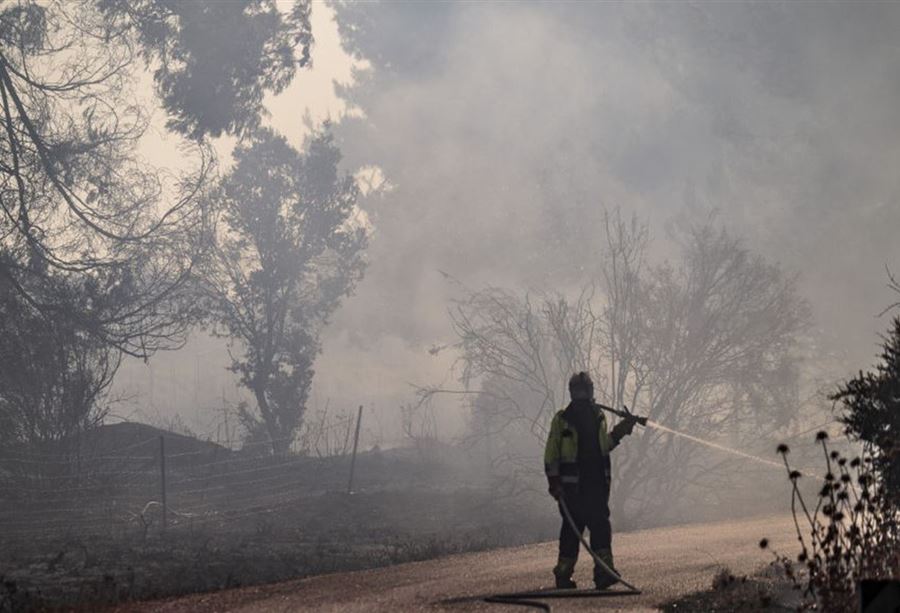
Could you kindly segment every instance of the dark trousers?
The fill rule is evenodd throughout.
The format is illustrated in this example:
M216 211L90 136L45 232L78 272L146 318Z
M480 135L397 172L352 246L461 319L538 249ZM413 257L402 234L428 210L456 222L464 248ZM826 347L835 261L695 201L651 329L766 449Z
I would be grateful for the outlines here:
M589 486L582 484L573 488L565 487L564 498L578 532L573 531L560 506L562 521L559 540L559 557L574 560L578 557L580 543L579 538L586 527L590 532L590 544L593 551L601 555L601 551L609 551L611 547L611 527L609 517L609 488L601 486Z

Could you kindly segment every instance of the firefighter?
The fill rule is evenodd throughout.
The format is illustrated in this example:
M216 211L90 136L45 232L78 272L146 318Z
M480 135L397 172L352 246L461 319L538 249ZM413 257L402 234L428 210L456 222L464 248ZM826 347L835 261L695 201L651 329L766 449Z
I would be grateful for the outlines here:
M549 492L556 501L564 500L578 529L576 534L566 520L560 504L562 523L559 540L559 558L553 571L557 589L574 589L576 585L572 578L579 550L579 537L586 527L590 531L590 547L609 567L614 569L611 545L611 530L608 507L611 475L610 451L634 429L635 420L623 419L609 432L603 412L595 401L592 380L586 372L580 372L572 376L568 384L571 400L566 408L557 412L553 418L545 450L545 471L549 484ZM594 569L594 582L597 589L606 589L618 581L596 563Z

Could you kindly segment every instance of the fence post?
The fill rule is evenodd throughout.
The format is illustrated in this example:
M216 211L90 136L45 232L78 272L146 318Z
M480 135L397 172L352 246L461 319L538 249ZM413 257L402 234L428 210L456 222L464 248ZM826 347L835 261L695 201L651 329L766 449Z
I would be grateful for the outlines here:
M360 404L358 411L358 417L355 432L353 449L350 470L348 489L348 494L352 494L352 489L355 465L357 450L363 406Z
M160 445L160 463L161 485L161 502L162 514L161 527L164 534L167 527L167 508L166 475L166 462L164 436L160 435L159 439Z

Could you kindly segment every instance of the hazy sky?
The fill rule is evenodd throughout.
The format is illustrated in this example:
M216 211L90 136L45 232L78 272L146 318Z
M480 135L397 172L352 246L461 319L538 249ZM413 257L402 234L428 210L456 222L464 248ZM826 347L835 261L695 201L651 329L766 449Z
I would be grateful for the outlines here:
M885 284L885 264L900 270L898 163L900 159L900 41L900 6L884 3L702 3L493 3L356 3L337 8L346 46L356 63L341 50L331 11L321 3L314 6L314 67L269 104L272 124L299 145L304 107L318 120L344 116L337 130L348 170L379 166L392 188L363 202L375 226L367 277L332 322L317 369L314 400L349 407L361 402L378 407L389 432L397 404L410 396L409 382L430 383L446 375L452 355L429 356L428 347L452 340L445 311L454 288L438 271L443 269L473 287L488 283L517 288L566 290L586 281L597 264L585 257L604 205L649 218L659 257L667 256L666 228L678 221L704 219L712 213L753 248L801 275L803 292L813 303L817 329L847 362L847 374L872 362L878 332L888 324L874 316L893 299ZM153 367L184 379L188 362L206 387L199 396L214 405L208 386L228 387L228 374L219 372L220 347L194 342L179 356L158 356ZM133 386L146 379L140 368L128 367ZM165 401L185 414L190 403ZM333 79L348 85L335 95Z

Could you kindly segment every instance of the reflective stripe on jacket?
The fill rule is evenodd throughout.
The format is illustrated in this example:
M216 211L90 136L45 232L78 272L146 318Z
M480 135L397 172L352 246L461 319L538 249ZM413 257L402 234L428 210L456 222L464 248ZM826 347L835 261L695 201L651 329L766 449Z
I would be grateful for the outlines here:
M544 454L545 472L548 477L559 477L562 483L578 483L578 449L577 430L566 421L564 415L565 409L556 412L552 420ZM598 434L601 453L606 457L617 444L608 433L606 420L601 409L595 404L594 409L597 413L599 427Z

